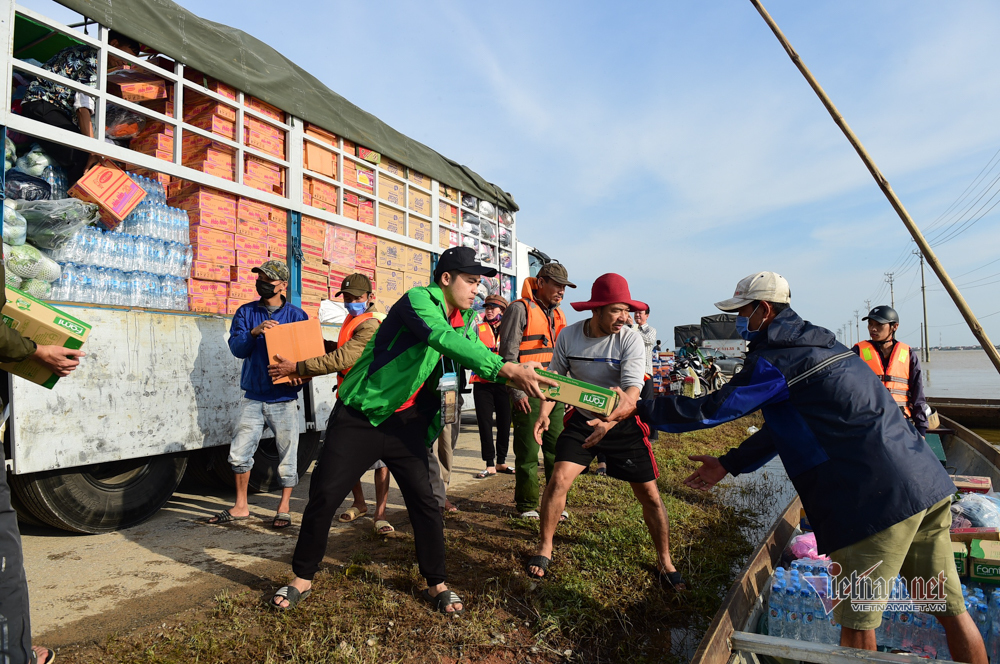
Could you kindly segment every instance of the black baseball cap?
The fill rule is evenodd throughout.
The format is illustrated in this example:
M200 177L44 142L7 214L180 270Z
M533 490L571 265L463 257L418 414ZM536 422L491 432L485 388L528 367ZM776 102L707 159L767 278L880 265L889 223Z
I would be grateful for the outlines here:
M492 277L496 276L498 272L495 268L485 266L476 261L476 252L472 247L451 247L441 254L434 272L435 282L444 272L457 271L462 273Z

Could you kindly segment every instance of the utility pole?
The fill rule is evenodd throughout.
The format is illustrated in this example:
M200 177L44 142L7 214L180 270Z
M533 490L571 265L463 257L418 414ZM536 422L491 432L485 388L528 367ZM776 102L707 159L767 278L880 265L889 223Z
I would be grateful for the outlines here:
M856 321L856 329L858 342L860 342L860 335L859 310L855 310L854 312Z
M849 320L848 319L846 326L848 334L847 335L850 342L850 344L852 347L854 343L853 338L853 330Z
M894 273L890 272L885 274L887 283L889 284L891 297L891 306L894 310L895 307L894 302L894 291L893 287L894 281Z
M871 300L867 299L865 300L866 310L866 311L870 312L871 310Z
M929 362L929 333L925 283L924 268L924 257L922 253L918 251L912 252L920 258L921 283L921 287L923 303L923 327L922 344L925 348L924 353L924 361Z

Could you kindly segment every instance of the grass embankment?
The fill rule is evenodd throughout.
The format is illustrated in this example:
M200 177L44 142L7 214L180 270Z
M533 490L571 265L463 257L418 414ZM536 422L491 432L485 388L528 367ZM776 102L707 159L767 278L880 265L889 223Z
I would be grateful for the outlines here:
M671 557L694 589L681 595L662 590L656 582L654 549L628 484L589 475L579 478L568 499L572 518L558 528L551 580L541 584L530 583L522 569L537 540L537 523L511 518L512 477L493 478L482 490L459 503L463 511L446 519L449 585L466 600L466 614L457 620L434 614L418 599L422 582L415 567L412 538L405 535L382 542L366 532L341 552L329 552L336 562L325 567L315 579L313 594L295 611L282 614L267 610L261 603L286 579L275 579L254 591L219 596L196 620L110 638L103 646L65 655L68 661L248 663L297 662L526 662L571 661L605 662L686 661L730 585L737 568L755 546L742 531L754 525L755 513L723 504L716 495L687 490L680 482L695 466L687 454L719 454L743 439L754 419L746 419L713 430L680 435L661 434L655 448L661 475L659 485L671 519Z

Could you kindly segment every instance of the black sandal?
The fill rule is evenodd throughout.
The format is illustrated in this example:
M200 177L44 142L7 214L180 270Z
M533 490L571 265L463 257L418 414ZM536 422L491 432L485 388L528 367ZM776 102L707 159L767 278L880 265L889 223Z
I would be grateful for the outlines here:
M249 519L249 516L235 516L230 513L228 509L226 509L206 519L206 523L214 525L221 524L225 524Z
M515 474L515 470L511 467L509 466L505 466L505 468L501 469L497 468L497 473L506 474Z
M551 559L537 554L529 559L525 569L526 572L529 577L536 580L542 580L548 578L548 569ZM544 574L536 574L531 571L530 567L537 567L547 573Z
M269 602L270 608L280 611L286 611L294 609L299 603L307 598L311 593L311 589L301 592L293 586L283 586L273 595ZM278 598L287 600L289 604L287 607L282 606L274 600Z
M684 592L689 589L689 585L682 577L679 571L675 570L674 572L669 572L659 571L658 578L660 585L665 589L677 592Z
M463 614L465 609L456 609L448 612L447 607L456 604L465 604L457 594L450 590L445 590L433 596L430 594L429 589L424 589L422 592L423 599L432 605L434 609L446 615L459 616Z
M488 470L484 470L474 476L478 479L483 479L497 475L496 472L488 472Z

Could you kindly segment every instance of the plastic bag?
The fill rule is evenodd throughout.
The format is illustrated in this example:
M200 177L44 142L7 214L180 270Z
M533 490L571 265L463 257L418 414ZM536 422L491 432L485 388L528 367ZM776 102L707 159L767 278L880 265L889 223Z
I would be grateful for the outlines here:
M40 300L45 300L51 298L52 288L51 283L38 279L28 279L23 281L20 287L22 291Z
M8 271L24 279L40 279L44 281L48 281L47 277L59 278L60 270L58 263L45 256L36 248L28 243L24 245L11 247L10 254L6 257L5 264Z
M20 288L23 280L21 278L9 271L5 271L5 285L14 288Z
M512 233L508 228L501 227L499 230L499 243L501 247L508 248L512 247Z
M45 169L40 177L50 184L50 199L55 200L64 199L68 197L69 182L64 169L57 164L53 164Z
M496 219L496 210L495 206L491 203L487 201L480 201L478 207L478 213L490 219Z
M110 103L107 110L106 137L117 140L128 139L133 139L145 128L146 122L145 117L130 110Z
M13 168L6 173L5 197L9 199L29 201L48 200L51 196L51 187L45 180L25 174Z
M1000 509L994 501L980 494L966 494L962 499L952 504L951 509L954 519L955 515L967 518L973 527L979 527L1000 528Z
M16 162L16 147L13 141L9 137L5 137L5 171L10 170Z
M46 201L22 202L18 204L18 210L27 221L27 235L29 240L38 247L49 249L57 249L84 226L96 221L99 216L99 209L96 204L88 203L72 198L59 200Z
M343 304L333 301L325 299L321 301L318 318L322 324L330 324L339 325L343 323L347 316L347 311Z
M483 239L490 242L497 242L497 235L496 226L492 223L486 220L481 220L480 225L480 234Z
M33 144L28 152L17 159L14 168L19 171L33 177L40 178L47 167L53 165L54 163L44 150L37 144Z
M819 557L816 541L814 532L800 534L792 539L789 546L793 559L812 558L814 559Z
M461 199L463 207L464 206L471 209L478 209L478 199L472 195L466 194L462 194Z
M24 217L17 212L14 206L14 201L5 201L3 207L3 241L5 245L23 245L26 240L27 225Z
M512 227L514 223L514 219L512 213L508 210L504 208L499 208L499 219L502 224L508 227Z

